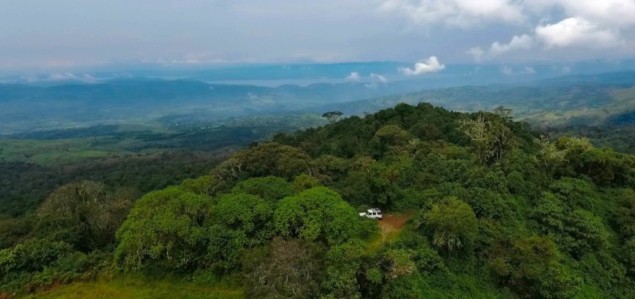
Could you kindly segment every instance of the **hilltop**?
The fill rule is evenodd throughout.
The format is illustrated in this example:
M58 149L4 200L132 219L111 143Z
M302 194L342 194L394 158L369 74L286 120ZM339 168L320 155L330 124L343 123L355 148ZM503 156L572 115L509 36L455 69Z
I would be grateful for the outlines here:
M402 104L362 117L352 116L321 127L276 136L271 140L240 150L201 177L140 196L110 189L100 182L84 181L61 186L42 202L34 214L2 220L0 260L2 295L23 294L75 281L104 281L124 275L140 275L151 280L170 279L195 282L200 286L256 298L331 296L337 298L461 298L633 298L635 223L635 156L595 147L586 139L571 137L549 140L523 123L512 121L510 111L501 107L493 112L458 113L424 103L413 106ZM388 213L409 215L408 222L385 239L376 221L359 217L356 211L378 206ZM74 289L91 292L79 286L61 291L66 294ZM109 283L109 293L118 284Z

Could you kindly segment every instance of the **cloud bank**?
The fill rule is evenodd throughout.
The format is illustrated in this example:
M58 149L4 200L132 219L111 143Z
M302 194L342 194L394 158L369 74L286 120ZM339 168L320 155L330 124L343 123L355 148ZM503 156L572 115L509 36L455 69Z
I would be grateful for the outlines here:
M30 1L8 1L0 6L0 18L5 26L0 26L0 74L27 73L19 70L44 69L47 73L86 72L85 67L96 67L147 64L197 68L212 65L263 63L320 63L360 61L416 61L421 53L442 53L444 63L464 63L472 60L499 63L596 59L635 59L635 0L332 0L312 1L280 0L260 1L236 0L152 1L129 1L123 0L93 1L58 0L41 2L36 8ZM416 66L410 68L414 74L418 72ZM371 70L360 79L367 79Z
M536 37L542 41L546 48L559 48L571 46L582 46L598 48L604 48L618 46L622 43L622 38L617 30L605 29L596 24L579 17L575 17L565 19L555 24L550 24L536 27L535 31Z
M427 30L433 25L440 25L466 31L472 31L495 27L501 24L508 30L516 30L517 34L508 39L493 40L486 46L474 45L463 52L477 61L490 60L528 50L537 51L531 54L547 53L574 46L578 52L597 49L615 49L623 52L635 49L635 42L627 42L635 36L635 0L533 0L529 1L501 0L383 0L380 6L380 11L398 14L411 23Z
M430 73L438 72L445 69L445 65L441 64L436 56L432 56L427 59L416 63L415 62L414 68L399 68L399 72L407 76L416 76L425 74Z
M518 23L523 22L525 18L522 12L522 7L516 4L516 1L504 0L481 0L477 1L473 0L385 0L380 7L380 11L391 12L396 12L401 14L414 23L423 25L440 24L452 27L467 28L473 25L483 23Z

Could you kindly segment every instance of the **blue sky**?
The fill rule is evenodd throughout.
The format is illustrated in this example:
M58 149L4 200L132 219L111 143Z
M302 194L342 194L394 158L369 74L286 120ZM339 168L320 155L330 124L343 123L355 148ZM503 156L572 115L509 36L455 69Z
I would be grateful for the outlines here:
M401 71L405 74L416 75L443 70L444 64L463 63L525 63L598 59L616 60L635 57L635 0L336 0L251 0L64 0L46 1L24 0L0 0L0 70L58 69L128 64L204 65L234 63L273 63L371 61L395 61L412 62L412 67Z

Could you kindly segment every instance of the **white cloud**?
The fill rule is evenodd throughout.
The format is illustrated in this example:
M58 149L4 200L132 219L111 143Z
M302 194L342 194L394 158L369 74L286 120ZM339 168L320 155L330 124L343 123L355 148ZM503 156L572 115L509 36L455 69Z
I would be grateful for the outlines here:
M372 74L371 72L370 77L374 82L385 83L389 82L388 81L387 78L379 74L373 73Z
M383 0L379 10L390 12L397 12L404 16L416 24L443 24L448 26L464 28L477 24L486 23L520 23L524 21L525 17L520 6L517 1L507 0L481 0L477 1L473 0Z
M487 26L492 30L486 33L494 34L507 31L503 30L498 31L493 27L502 25L508 30L512 28L534 28L527 31L516 34L508 41L494 38L490 44L481 44L464 52L478 62L499 57L520 51L532 49L542 53L528 53L534 56L553 57L564 54L555 50L568 47L576 47L576 51L584 56L588 49L588 54L595 55L593 49L614 48L613 54L632 56L627 54L630 50L627 42L635 38L635 0L422 0L377 0L380 4L380 11L393 13L415 25L421 25L432 36L444 31L438 29L438 25L473 31L478 31ZM608 52L602 55L613 55Z
M624 29L635 25L635 1L631 0L534 0L530 1L525 1L528 8L542 13L542 12L555 8L563 10L566 16L571 17L579 17L601 25L606 27Z
M493 23L522 24L526 21L532 19L542 19L547 15L552 15L554 11L563 11L565 18L579 17L606 27L623 29L635 26L635 0L533 0L529 1L507 0L380 0L380 11L399 13L415 24L441 24L469 29L474 25Z
M377 88L381 85L379 84L387 84L388 82L387 78L382 75L374 73L372 73L368 76L370 77L370 82L365 84L364 86L367 88L371 88L372 89Z
M509 43L503 44L498 42L494 42L491 46L489 51L489 55L493 56L497 56L503 54L507 52L512 51L523 49L528 49L532 47L534 42L534 38L526 34L524 34L519 36L515 36L511 39Z
M476 62L480 62L484 60L493 58L509 52L520 50L524 50L532 48L535 43L535 41L533 37L524 33L523 35L513 36L511 40L507 43L501 43L497 41L491 44L491 46L486 51L479 47L474 47L468 50L467 52Z
M538 44L543 46L547 50L570 47L587 48L595 49L602 48L614 48L619 47L625 44L623 39L619 30L615 29L608 29L579 17L571 17L554 24L538 25L534 30L533 35L525 34L515 36L507 43L494 42L486 52L480 48L474 47L466 52L478 62L487 59L493 58L506 53L511 52L530 49Z
M414 76L441 71L441 70L445 69L445 65L441 64L436 56L432 56L425 60L415 63L414 68L399 68L399 72L407 76Z
M574 45L577 46L584 46L594 48L607 48L620 45L622 42L619 32L603 28L582 18L576 17L571 17L563 20L555 24L550 24L538 26L535 30L536 36L539 39L545 44L546 48L560 48Z
M346 77L346 81L351 82L359 82L361 78L358 72L352 72Z

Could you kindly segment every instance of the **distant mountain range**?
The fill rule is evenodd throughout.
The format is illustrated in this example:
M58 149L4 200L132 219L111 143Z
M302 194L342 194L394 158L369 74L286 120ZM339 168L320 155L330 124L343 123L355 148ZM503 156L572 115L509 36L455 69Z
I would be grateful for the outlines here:
M541 68L532 68L533 74L503 74L493 66L452 66L442 72L414 78L401 76L397 81L398 74L380 75L369 70L397 70L399 63L373 63L367 64L311 65L244 67L221 70L189 70L190 78L174 79L139 77L153 72L140 72L114 79L96 79L100 76L90 76L95 82L60 81L56 84L30 83L0 84L0 135L31 131L70 128L109 124L163 125L162 121L176 115L193 122L225 119L231 117L250 116L262 114L303 112L318 113L331 110L340 110L348 114L360 114L391 106L398 102L414 103L424 101L462 111L490 110L499 105L509 106L515 110L516 116L544 124L551 124L574 120L583 120L600 115L605 118L635 110L635 103L629 99L629 90L635 83L635 71L584 74L550 77L560 72L551 66L552 73L548 73ZM305 85L289 84L278 85L214 83L215 79L221 79L221 73L227 81L243 79L240 83L265 78L281 83L287 80L310 80L310 76L322 74L322 82ZM363 70L351 79L328 82L328 79L341 78L350 70ZM578 69L582 70L591 66L579 65Z

